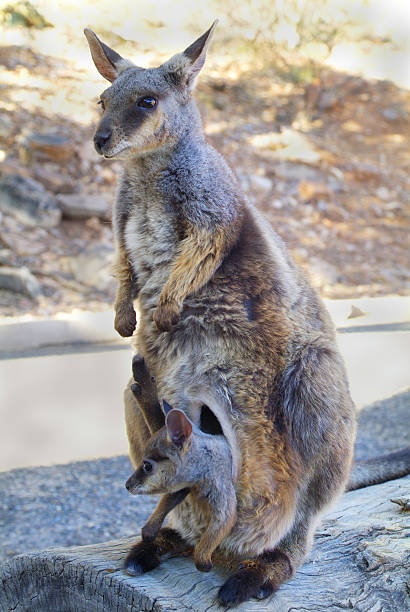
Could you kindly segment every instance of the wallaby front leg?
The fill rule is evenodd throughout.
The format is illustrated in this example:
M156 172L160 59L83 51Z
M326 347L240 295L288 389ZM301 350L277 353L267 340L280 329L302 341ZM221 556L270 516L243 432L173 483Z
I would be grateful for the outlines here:
M189 492L189 488L186 488L171 494L166 494L162 496L155 510L147 522L143 527L141 533L143 541L151 541L155 540L164 521L169 512L185 499Z
M173 265L171 274L161 293L157 307L153 315L154 322L160 331L170 331L173 325L177 323L182 310L183 300L189 295L200 289L209 281L222 261L228 247L227 231L223 228L213 231L195 228L191 226L188 231L188 236L181 241L178 255Z
M158 566L161 560L161 556L167 555L174 556L191 554L192 548L180 535L176 530L169 528L162 528L154 542L147 542L141 541L134 545L126 557L124 563L124 568L129 575L134 576L150 571Z
M124 248L118 247L115 260L113 266L113 273L118 282L116 297L114 308L116 313L114 326L116 330L121 336L126 337L132 336L136 326L136 314L133 306L133 302L136 292L135 280L133 274L131 266Z

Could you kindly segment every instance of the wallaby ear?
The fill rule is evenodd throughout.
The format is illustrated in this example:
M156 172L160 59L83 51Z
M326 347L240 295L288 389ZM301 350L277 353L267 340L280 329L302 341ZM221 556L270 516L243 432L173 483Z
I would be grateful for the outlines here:
M173 73L174 78L178 83L183 85L190 89L194 86L196 77L204 65L208 48L214 31L218 22L216 19L208 30L181 53L177 54L163 65L169 72Z
M84 28L84 33L87 39L89 45L92 58L97 69L103 77L112 82L127 68L133 65L130 61L123 58L115 51L101 41L99 39L93 31L88 28Z
M172 409L166 416L166 425L169 438L171 441L177 448L182 449L191 436L192 430L192 425L191 423L183 411L176 409Z
M165 415L167 415L173 408L170 404L163 399L162 402L162 409Z

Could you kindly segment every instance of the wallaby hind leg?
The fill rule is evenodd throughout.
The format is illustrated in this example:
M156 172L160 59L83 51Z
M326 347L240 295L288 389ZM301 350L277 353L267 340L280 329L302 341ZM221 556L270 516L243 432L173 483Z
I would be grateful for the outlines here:
M146 427L151 435L163 427L165 423L165 419L158 400L155 380L151 375L146 365L144 358L140 355L134 355L132 362L132 369L134 381L129 387L144 418ZM189 492L189 489L183 489L174 493L163 495L156 509L142 529L141 535L144 541L153 541L156 537L168 513L180 503L183 501Z
M151 436L165 424L165 420L158 401L156 390L155 382L150 374L143 357L139 355L135 355L132 364L133 374L134 378L130 380L124 392L125 420L130 449L130 458L135 467L141 462L143 453L147 443Z
M236 521L236 505L229 517L223 517L218 521L213 516L209 523L209 524L195 548L194 554L195 566L201 572L210 572L213 566L212 563L212 554L222 541L228 534L230 532Z
M119 247L117 250L115 262L113 264L113 273L118 282L116 297L114 306L116 315L114 325L115 329L121 336L126 337L132 336L136 326L136 314L134 309L133 302L136 292L136 285L131 266L125 251L123 248Z
M140 541L132 547L125 560L124 567L127 573L132 576L137 576L152 570L160 564L161 556L167 555L174 556L180 556L187 555L192 553L192 548L179 534L176 530L169 528L161 528L154 542L148 542Z
M155 380L151 375L142 356L137 354L133 357L132 366L133 377L135 382L130 386L144 417L148 428L151 434L155 433L165 425L165 418L160 406L157 395Z
M155 510L141 530L142 539L146 542L155 540L164 521L169 512L185 499L189 492L188 487L174 493L163 495Z
M276 549L265 551L257 557L240 563L238 571L230 577L220 589L218 595L219 603L224 606L235 606L253 597L263 599L271 595L278 590L279 586L291 578L296 570L303 562L310 548L316 523L307 517L306 524L302 521L293 527L291 531Z

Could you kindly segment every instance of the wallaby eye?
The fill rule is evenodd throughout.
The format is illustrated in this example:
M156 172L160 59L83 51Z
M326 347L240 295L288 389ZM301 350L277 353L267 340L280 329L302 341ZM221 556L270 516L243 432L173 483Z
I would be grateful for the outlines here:
M103 111L105 110L105 105L103 100L101 98L97 103L99 106L100 104Z
M153 109L157 106L157 101L154 97L150 96L146 96L137 101L137 105L142 108L149 109Z
M142 468L144 472L144 473L148 473L152 472L153 468L153 464L149 461L143 461Z

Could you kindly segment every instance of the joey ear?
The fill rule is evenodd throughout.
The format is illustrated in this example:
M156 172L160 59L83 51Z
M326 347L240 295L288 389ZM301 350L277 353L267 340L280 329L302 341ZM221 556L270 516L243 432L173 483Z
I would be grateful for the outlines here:
M84 28L84 33L87 39L89 45L92 58L97 69L103 77L112 82L127 68L133 65L130 61L123 58L115 51L101 41L99 39L93 31L88 28Z
M164 66L173 76L175 81L183 85L189 89L193 88L196 77L204 65L208 48L214 31L219 20L215 20L209 29L182 52L171 58Z
M162 409L165 415L166 415L174 408L163 399L162 402Z
M176 409L171 409L166 416L166 425L169 439L177 448L182 449L191 436L192 430L192 425L191 423L183 411Z

